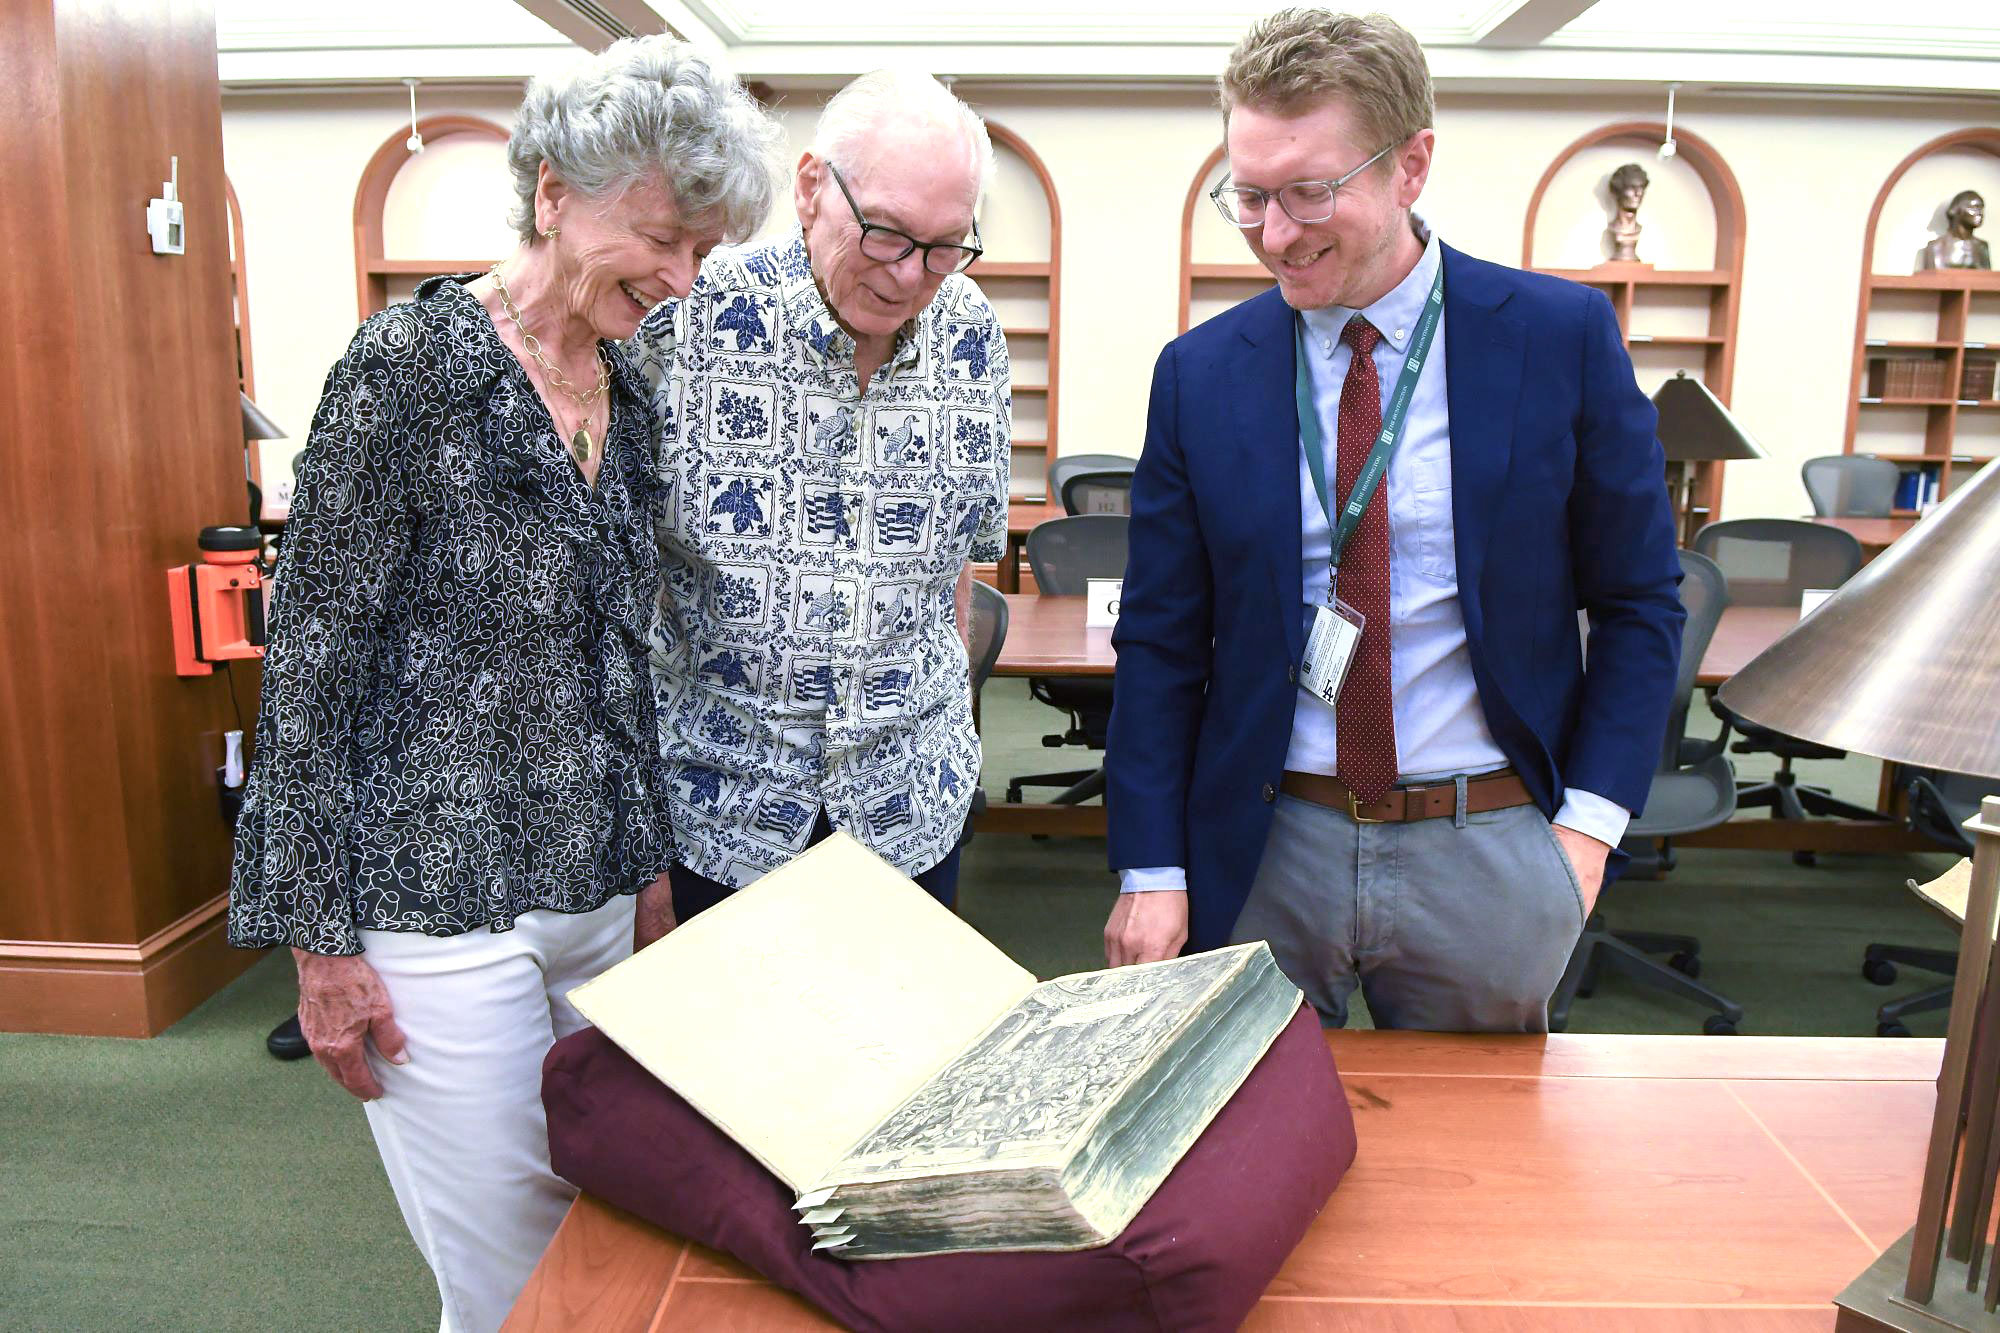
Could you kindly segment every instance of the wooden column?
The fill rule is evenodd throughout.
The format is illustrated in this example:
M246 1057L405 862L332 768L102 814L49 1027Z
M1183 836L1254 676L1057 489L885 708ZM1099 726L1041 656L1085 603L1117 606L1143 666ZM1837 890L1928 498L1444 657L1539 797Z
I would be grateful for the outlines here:
M235 723L224 676L182 679L173 672L164 570L192 559L201 526L241 521L246 505L234 359L214 15L209 0L0 0L0 241L0 655L0 1029L141 1036L157 1033L255 960L220 943L230 848L216 793L222 731ZM176 155L185 210L185 256L152 255L143 220ZM246 720L255 704L256 673L237 672Z

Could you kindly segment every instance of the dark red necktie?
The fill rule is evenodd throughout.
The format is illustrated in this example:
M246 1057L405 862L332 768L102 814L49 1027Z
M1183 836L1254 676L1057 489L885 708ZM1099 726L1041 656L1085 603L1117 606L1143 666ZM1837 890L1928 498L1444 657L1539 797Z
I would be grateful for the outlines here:
M1363 804L1379 801L1394 784L1398 773L1391 679L1388 487L1386 477L1377 488L1340 557L1338 596L1366 618L1365 629L1336 704L1337 775ZM1343 507L1382 428L1380 379L1371 355L1381 333L1357 313L1344 327L1341 338L1353 351L1339 400L1335 493Z

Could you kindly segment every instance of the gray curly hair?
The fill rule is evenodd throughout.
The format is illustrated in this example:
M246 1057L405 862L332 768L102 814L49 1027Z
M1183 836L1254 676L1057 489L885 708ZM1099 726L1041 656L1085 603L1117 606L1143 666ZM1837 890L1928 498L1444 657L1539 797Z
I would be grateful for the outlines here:
M563 73L531 80L506 149L518 199L508 219L524 242L535 239L535 195L540 165L587 198L604 200L645 179L662 178L683 217L716 226L731 241L748 238L762 223L774 200L780 129L736 79L688 45L663 36L622 39Z

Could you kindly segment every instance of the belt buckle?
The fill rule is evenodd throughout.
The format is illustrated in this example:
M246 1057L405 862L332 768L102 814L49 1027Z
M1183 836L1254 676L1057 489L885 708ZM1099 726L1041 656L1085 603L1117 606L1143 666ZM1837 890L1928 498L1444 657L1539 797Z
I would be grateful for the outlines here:
M1390 821L1382 819L1365 817L1360 814L1357 797L1352 790L1347 789L1347 806L1350 817L1356 824L1382 824Z

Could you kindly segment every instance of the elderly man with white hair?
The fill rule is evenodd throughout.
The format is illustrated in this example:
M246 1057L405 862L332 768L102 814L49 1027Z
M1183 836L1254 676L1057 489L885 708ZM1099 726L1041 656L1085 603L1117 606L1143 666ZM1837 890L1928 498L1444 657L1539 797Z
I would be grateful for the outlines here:
M964 271L981 253L975 215L990 168L991 146L980 118L929 76L887 70L860 77L829 101L795 176L797 227L773 243L715 250L687 298L665 303L645 320L633 344L663 424L662 611L652 660L676 845L670 878L675 919L686 920L840 827L951 905L955 897L958 843L979 772L964 629L971 561L996 558L1004 541L1010 419L1007 348L992 308Z

